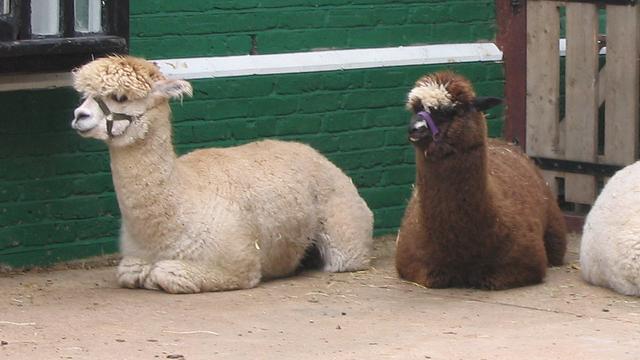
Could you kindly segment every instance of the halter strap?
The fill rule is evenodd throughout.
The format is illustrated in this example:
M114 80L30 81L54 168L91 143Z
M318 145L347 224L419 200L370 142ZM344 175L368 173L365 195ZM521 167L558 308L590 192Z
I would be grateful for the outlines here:
M435 142L440 142L440 139L436 137L440 132L440 131L436 125L431 115L428 111L422 111L417 113L418 116L423 120L424 120L427 126L432 134L432 137Z
M97 103L104 115L106 122L107 131L110 138L114 137L112 131L114 121L120 121L124 120L130 123L137 117L130 115L122 113L113 113L108 107L104 101L99 97L95 97L94 99Z

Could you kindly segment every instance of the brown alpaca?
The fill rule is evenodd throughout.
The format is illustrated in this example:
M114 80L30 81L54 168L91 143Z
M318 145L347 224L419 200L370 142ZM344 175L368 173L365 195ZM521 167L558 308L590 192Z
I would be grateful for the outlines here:
M549 189L533 164L518 148L505 143L487 139L487 130L483 111L501 102L495 98L476 98L469 80L450 72L442 72L422 77L409 94L407 106L414 114L409 131L409 138L415 148L416 166L416 184L401 226L397 242L396 268L402 278L432 288L457 287L472 287L486 289L504 289L542 282L548 265L562 265L566 247L566 227L562 214Z

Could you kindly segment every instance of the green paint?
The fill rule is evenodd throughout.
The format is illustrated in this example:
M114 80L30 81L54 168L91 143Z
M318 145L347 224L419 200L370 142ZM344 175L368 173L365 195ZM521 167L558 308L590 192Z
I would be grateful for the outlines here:
M163 58L235 55L249 54L254 36L259 54L308 51L319 49L336 49L396 46L428 43L471 42L494 39L495 31L495 10L494 1L484 0L442 0L436 1L406 0L400 1L378 0L349 1L345 0L310 0L269 2L247 1L237 2L197 0L184 1L177 5L172 2L147 0L131 2L131 49L134 54L152 58Z
M33 266L36 265L45 266L60 262L89 257L115 253L118 249L116 243L112 237L107 238L102 238L80 243L58 244L50 244L45 246L24 248L14 253L7 252L3 256L0 252L0 265L15 267Z

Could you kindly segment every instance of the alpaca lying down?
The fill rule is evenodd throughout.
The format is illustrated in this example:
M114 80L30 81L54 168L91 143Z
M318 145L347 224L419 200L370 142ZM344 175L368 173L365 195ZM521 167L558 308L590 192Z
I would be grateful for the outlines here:
M486 122L482 111L500 102L496 98L477 98L469 81L448 71L425 76L418 80L410 93L407 106L414 114L409 129L409 138L415 148L416 168L416 183L398 235L396 266L401 277L428 287L438 288L456 286L489 289L503 289L542 282L547 265L562 265L566 247L566 231L563 216L550 191L532 163L518 148L499 141L488 141Z
M636 162L617 172L607 183L595 202L585 221L580 250L580 260L582 276L588 283L609 288L626 295L640 296L640 200L638 196L640 192L640 162Z
M75 111L72 126L81 136L102 140L109 146L113 180L122 217L120 244L123 258L118 268L118 281L122 287L160 289L172 293L190 293L255 287L263 279L286 276L294 272L309 249L314 246L319 250L324 270L333 272L360 270L368 267L372 245L372 214L348 177L338 168L312 148L299 143L267 140L230 148L198 150L180 157L176 156L173 146L168 100L192 94L191 84L181 80L167 80L154 65L141 59L129 57L110 57L96 60L82 67L73 74L75 88L85 99Z

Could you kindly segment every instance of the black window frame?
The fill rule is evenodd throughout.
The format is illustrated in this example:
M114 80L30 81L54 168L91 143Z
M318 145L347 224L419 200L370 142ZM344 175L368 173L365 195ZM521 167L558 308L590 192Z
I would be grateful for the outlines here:
M74 0L60 0L60 22L61 34L56 36L38 37L33 37L31 33L31 0L10 0L10 13L6 15L0 15L0 74L13 73L28 73L62 71L68 71L95 58L111 54L128 54L129 32L129 0L103 0L102 23L103 31L99 33L80 33L75 31Z

